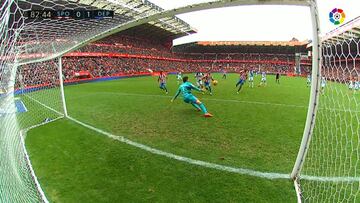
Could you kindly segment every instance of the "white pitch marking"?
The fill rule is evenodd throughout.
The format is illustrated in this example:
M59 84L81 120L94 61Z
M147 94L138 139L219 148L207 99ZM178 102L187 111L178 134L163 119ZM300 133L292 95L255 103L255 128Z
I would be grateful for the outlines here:
M64 114L46 105L36 99L31 97L31 96L24 94L24 96L25 96L37 103L45 108L47 108L49 110L53 111L58 114L62 116L64 115Z
M205 98L201 98L202 100L213 101L227 102L242 103L254 104L265 105L284 106L288 107L297 108L307 108L307 106L296 105L288 104L275 103L267 102L252 101L240 100L233 100L223 99ZM96 93L93 93L86 95L81 96L72 98L72 99L76 99L89 96L90 95L106 94L111 95L118 95L131 96L150 97L157 97L168 98L172 98L172 96L163 95L145 94L128 93L118 92L100 92Z
M135 142L126 138L122 136L118 136L84 123L76 119L69 116L68 119L69 119L83 126L99 133L107 136L111 138L130 145L141 149L149 152L155 154L167 157L173 159L191 164L214 169L245 175L248 175L268 179L272 180L275 179L290 179L290 174L257 171L249 169L239 168L212 163L181 156L171 153L162 151L140 143ZM314 181L329 182L360 182L360 177L320 177L314 176L302 175L301 179Z
M240 103L253 104L262 105L281 106L293 108L302 108L307 109L308 107L306 106L289 104L275 103L268 102L252 101L240 100L230 99L226 99L206 98L201 98L201 100L210 101L229 102ZM93 93L72 98L72 99L76 99L86 97L92 95L104 94L113 95L136 96L145 97L153 97L168 98L172 98L172 96L164 95L144 94L131 93L115 92L99 92L97 93ZM356 110L339 109L335 108L319 108L319 110L337 111L344 112L348 112L359 113L360 111Z
M27 151L25 145L25 139L28 131L37 127L53 122L58 120L62 118L63 117L59 117L57 118L52 120L48 122L44 122L30 127L26 129L20 131L20 136L21 144L23 148L25 156L25 158L28 168L30 171L30 173L35 183L35 185L40 195L40 196L44 203L49 203L49 202L38 180L31 163L28 152Z
M173 159L191 164L214 169L235 173L263 178L272 180L273 179L291 179L290 174L286 174L269 172L265 172L257 171L249 169L239 168L217 164L212 163L199 160L192 159L187 157L184 157L170 153L159 150L143 144L132 141L122 136L118 136L84 123L76 119L69 116L68 119L85 127L99 133L107 136L111 138L149 152L155 154L167 157ZM360 182L360 177L329 177L311 176L305 175L301 175L301 179L306 180L312 181L329 182ZM40 104L45 107L57 113L60 113L52 108L36 100ZM157 96L162 96L161 94Z
M118 136L84 123L76 119L69 116L68 119L69 119L83 126L99 133L107 136L111 138L130 145L144 150L149 152L155 154L163 156L180 161L181 161L195 165L201 166L205 167L234 173L259 177L267 179L289 179L291 174L285 174L268 172L264 172L256 171L248 169L238 168L227 166L211 163L199 160L192 159L187 157L183 157L178 155L162 151L143 144L132 141L122 136Z

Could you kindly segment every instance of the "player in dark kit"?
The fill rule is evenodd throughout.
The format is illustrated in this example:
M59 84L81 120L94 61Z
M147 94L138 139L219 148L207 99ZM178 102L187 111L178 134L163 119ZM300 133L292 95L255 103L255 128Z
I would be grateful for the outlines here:
M227 75L226 70L223 70L223 74L222 79L226 79Z
M276 78L276 83L279 84L280 84L280 79L279 81L280 77L280 73L278 72L277 71Z

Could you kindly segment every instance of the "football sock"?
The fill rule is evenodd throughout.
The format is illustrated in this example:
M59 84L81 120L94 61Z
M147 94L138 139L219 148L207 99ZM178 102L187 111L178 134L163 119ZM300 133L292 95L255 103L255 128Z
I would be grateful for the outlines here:
M199 103L201 104L198 104L203 113L206 114L207 112L207 110L204 104L203 103Z
M195 103L190 103L197 109L201 109L199 105Z

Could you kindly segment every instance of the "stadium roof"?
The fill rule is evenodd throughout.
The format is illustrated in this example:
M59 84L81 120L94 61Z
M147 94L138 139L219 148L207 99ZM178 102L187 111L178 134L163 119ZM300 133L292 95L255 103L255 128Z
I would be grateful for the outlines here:
M10 1L10 4L5 4L5 12L1 13L5 21L5 30L6 34L3 40L8 48L3 55L0 60L10 60L6 63L12 63L16 60L19 65L49 60L82 47L87 44L109 36L114 33L147 23L163 28L177 35L183 33L187 34L194 31L189 25L174 16L179 14L201 10L242 5L289 5L310 6L310 1L306 0L212 0L209 2L187 5L183 7L170 9L165 11L146 0L59 0L55 1L49 0L30 0L28 1ZM71 18L62 16L58 18L55 11L54 17L43 19L36 18L34 20L23 15L33 10L43 11L50 10L54 11L63 10L71 11L76 10L110 10L114 11L114 18L81 19Z
M20 63L24 63L43 58L51 57L53 54L61 52L83 42L84 40L89 39L113 28L140 19L145 19L149 16L162 13L163 9L146 0L60 0L56 1L42 0L33 0L29 1L20 1L12 7L11 11L14 15L9 17L10 30L19 30L19 38L16 39L17 51L17 55L31 55L31 57L18 58ZM142 29L137 30L149 34L153 30L158 36L176 38L197 32L189 24L174 16L170 16L147 22L149 25L143 25ZM55 18L47 19L31 19L26 17L27 12L34 10L50 10L54 11L63 10L109 10L114 11L114 18L89 19ZM11 44L15 38L13 38L7 43ZM20 18L23 14L26 18ZM144 29L149 28L149 30Z
M50 1L32 0L31 3L28 1L20 1L20 8L31 8L31 10L41 10L45 9L56 10L61 10L68 9L66 10L79 9L94 10L98 9L107 10L111 10L115 12L115 15L120 16L124 19L129 20L133 19L136 16L140 16L147 15L150 13L158 13L164 11L162 8L146 0L71 0L68 2L65 1L58 1L54 2ZM169 32L177 36L184 36L188 34L191 34L196 32L190 25L175 16L171 17L168 17L149 22L149 24L153 25ZM70 2L74 2L73 4L69 3Z
M171 41L172 43L172 40L183 36L187 34L185 33L175 33L156 26L149 23L147 23L134 27L130 28L126 30L119 32L122 34L139 37L161 42L167 42Z
M197 45L206 46L301 46L305 44L306 44L306 42L292 41L200 41L195 43L199 44Z
M335 42L341 40L355 38L359 39L360 37L360 16L359 16L340 26L326 34L322 37L322 41L325 42Z
M335 44L345 40L354 39L360 39L360 16L359 16L346 23L327 33L321 37L321 41L324 43L335 43ZM309 50L312 46L312 43L308 43L307 47ZM356 49L356 47L352 47L352 51Z
M296 40L289 41L203 41L195 42L174 46L173 49L174 52L200 53L263 53L286 54L292 54L300 52L305 54L306 50L307 41L300 42Z
M175 16L171 17L169 17L149 22L150 25L153 25L173 34L172 37L176 37L175 38L183 36L190 34L196 33L195 29L190 26L189 24ZM149 10L153 9L160 12L165 10L160 7L146 0L122 0L125 4L121 5L124 7L121 9L129 9L130 12L136 12L136 14L139 14ZM114 1L114 2L118 3L118 1ZM150 26L146 26L147 29Z

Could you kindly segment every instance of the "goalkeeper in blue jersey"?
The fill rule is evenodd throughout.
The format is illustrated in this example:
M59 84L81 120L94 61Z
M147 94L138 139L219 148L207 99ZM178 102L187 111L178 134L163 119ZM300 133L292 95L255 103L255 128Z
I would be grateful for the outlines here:
M188 82L188 77L187 76L183 77L183 84L181 84L176 94L171 101L172 102L178 97L181 92L185 103L189 103L193 105L198 111L202 111L204 113L204 117L212 117L212 114L208 113L206 108L204 104L191 93L192 88L193 89L197 91L202 92L202 90L192 84L193 83Z

